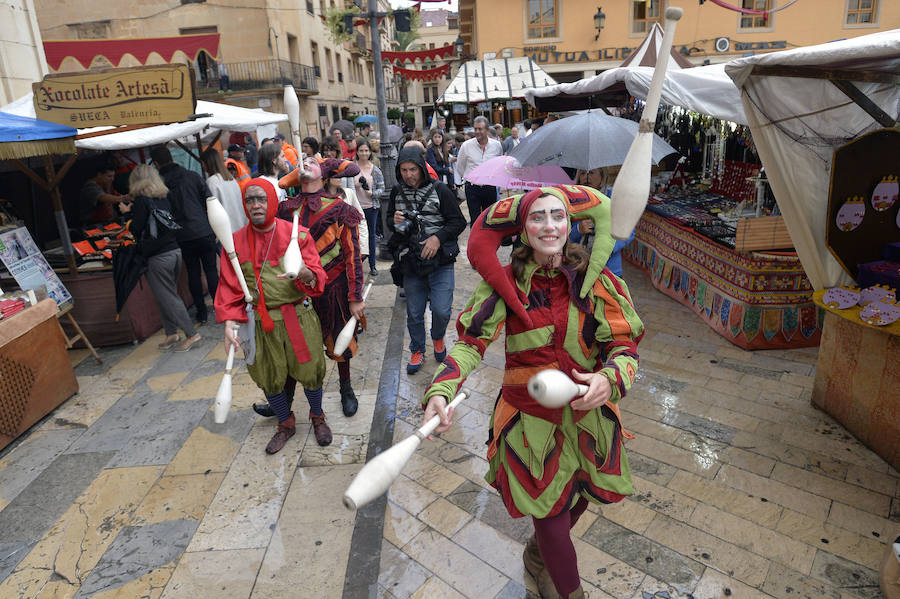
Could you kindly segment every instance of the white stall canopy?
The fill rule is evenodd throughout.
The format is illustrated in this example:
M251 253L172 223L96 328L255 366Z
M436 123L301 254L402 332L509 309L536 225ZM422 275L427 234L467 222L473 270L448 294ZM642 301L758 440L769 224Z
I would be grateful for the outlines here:
M454 79L437 102L442 103L469 103L496 99L524 98L526 89L539 88L556 85L556 81L542 69L529 57L516 57L464 62Z
M727 64L725 70L740 90L743 105L755 144L792 239L811 283L817 289L848 283L850 279L826 247L826 221L832 156L835 149L866 133L884 127L896 127L900 111L900 29L835 42L738 59Z
M173 140L192 137L198 133L205 137L217 130L253 132L260 126L289 120L286 114L266 112L260 109L251 109L200 100L196 104L196 115L209 114L190 121L161 125L90 137L75 140L76 148L95 150L121 150L144 147L166 143ZM21 116L36 117L31 93L1 108L0 111ZM110 127L98 127L78 130L79 135L89 134L114 129Z
M670 63L663 86L661 103L676 106L736 123L748 124L742 107L739 90L725 72L723 64L704 66L687 69L673 68ZM632 95L641 99L646 99L654 71L652 67L637 66L633 67L619 67L607 70L593 77L570 83L564 83L538 89L527 89L524 94L527 101L542 112L576 110L601 107L602 103L591 97L623 87Z

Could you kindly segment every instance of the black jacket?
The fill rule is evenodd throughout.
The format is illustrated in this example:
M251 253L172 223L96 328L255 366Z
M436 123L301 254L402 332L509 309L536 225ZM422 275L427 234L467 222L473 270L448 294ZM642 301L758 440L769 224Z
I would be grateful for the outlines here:
M438 259L441 265L454 262L458 247L456 243L458 237L465 229L467 222L460 209L458 199L445 183L433 180L429 177L421 151L417 148L407 148L401 150L397 159L396 172L396 178L398 182L392 189L388 201L384 207L386 225L391 234L388 245L393 249L401 247L408 241L407 236L397 232L393 220L393 216L396 209L398 196L403 193L411 195L416 191L404 184L400 170L400 165L405 162L413 162L418 165L424 178L424 183L417 189L421 191L429 186L433 186L439 200L442 225L434 234L440 240L442 248L447 245L457 246L455 251L438 251Z
M176 239L175 232L161 226L159 227L156 240L149 236L148 225L151 210L155 208L161 209L171 212L171 205L167 197L161 198L152 198L144 196L137 196L133 202L131 212L132 219L130 230L137 240L138 248L142 255L148 258L159 254L179 248Z
M207 218L206 200L211 194L206 183L200 175L194 172L190 171L175 163L171 163L160 167L159 172L169 190L168 199L172 207L173 219L183 228L176 232L176 238L179 243L214 235Z

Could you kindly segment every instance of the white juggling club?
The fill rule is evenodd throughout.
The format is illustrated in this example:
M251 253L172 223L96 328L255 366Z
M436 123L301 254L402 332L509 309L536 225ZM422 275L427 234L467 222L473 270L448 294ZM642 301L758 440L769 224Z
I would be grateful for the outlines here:
M244 295L244 299L248 304L252 302L252 297L249 291L234 248L234 244L230 222L227 213L219 200L215 197L207 197L207 206L208 220L217 238L222 245L237 277Z
M285 84L283 99L285 113L287 113L292 135L292 142L296 148L302 147L302 138L299 131L300 123L300 106L298 97L293 86L289 84Z
M349 510L358 509L386 492L417 448L422 440L430 436L440 423L440 417L436 415L413 434L371 459L357 474L343 496L343 503ZM463 389L446 408L453 408L470 395L469 389Z
M546 369L531 377L527 384L527 389L530 396L543 406L549 408L558 408L567 404L577 396L584 395L588 390L588 386L575 383L571 378L561 371L554 369Z
M611 195L611 235L618 240L627 240L634 229L644 210L649 196L652 148L656 117L677 22L682 17L683 9L676 7L671 7L665 10L665 27L656 65L639 125L639 130L616 178Z
M353 337L357 325L357 321L356 317L351 317L347 322L337 337L334 344L333 352L335 356L339 356L344 353ZM374 282L370 281L367 285L362 296L362 300L365 301Z
M289 244L283 258L283 264L287 277L292 280L297 278L300 270L304 265L298 240L299 214L295 211L293 217L293 221L291 237Z
M214 407L214 422L217 424L222 424L226 421L232 402L232 372L235 350L235 345L232 345L228 353L224 375L217 392ZM234 335L237 336L237 326L234 330Z

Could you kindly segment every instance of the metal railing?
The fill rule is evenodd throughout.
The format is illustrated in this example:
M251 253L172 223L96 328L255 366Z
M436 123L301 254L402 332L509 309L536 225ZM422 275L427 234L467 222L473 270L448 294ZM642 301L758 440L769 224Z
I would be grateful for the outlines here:
M199 94L208 93L219 90L228 91L243 91L279 87L286 84L292 84L297 91L318 93L314 67L283 60L271 59L260 60L231 63L225 63L228 76L228 82L220 81L217 67L210 70L207 77L201 76L197 83Z

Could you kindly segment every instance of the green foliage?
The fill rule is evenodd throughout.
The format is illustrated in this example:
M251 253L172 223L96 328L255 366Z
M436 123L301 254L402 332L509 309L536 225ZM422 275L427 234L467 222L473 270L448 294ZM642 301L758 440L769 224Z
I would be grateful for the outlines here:
M402 118L402 111L398 108L389 108L387 112L387 118L395 120Z
M505 138L511 135L511 128L507 127L504 127L502 131L502 137Z
M339 7L331 7L326 10L325 15L325 23L329 39L335 44L340 44L352 40L354 32L345 32L343 25L343 18L346 13L357 14L362 12L358 6L351 5L345 8Z
M403 119L409 121L413 121L415 120L415 116L414 112L409 111L403 114Z

